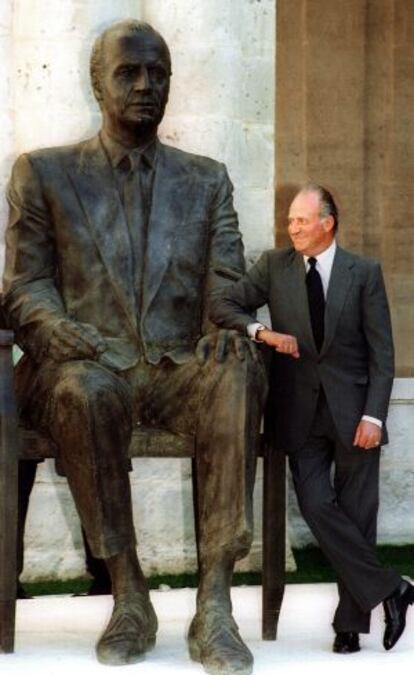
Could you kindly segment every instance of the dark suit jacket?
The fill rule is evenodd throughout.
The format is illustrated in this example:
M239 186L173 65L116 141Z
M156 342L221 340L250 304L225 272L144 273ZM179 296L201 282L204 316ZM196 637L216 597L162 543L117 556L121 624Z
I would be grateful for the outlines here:
M101 361L119 371L133 366L143 351L148 362L157 363L166 354L177 363L186 362L194 352L194 346L205 329L203 322L208 298L230 279L239 278L244 269L242 244L232 200L232 187L224 166L210 159L189 154L158 143L156 166L148 228L142 303L138 307L134 286L129 234L125 215L109 162L98 136L74 146L41 150L19 157L14 167L9 189L10 218L6 238L7 245L4 284L6 313L20 345L38 364L44 358L51 332L56 321L66 318L93 324L104 336L109 346Z
M244 333L248 324L254 322L254 310L267 303L269 307L273 330L297 336L301 356L297 360L288 355L273 353L270 402L276 445L288 451L294 450L302 445L309 431L315 412L319 389L322 384L341 440L347 447L351 447L356 428L363 414L373 416L385 422L394 374L393 345L389 311L380 265L373 260L357 256L338 247L335 255L328 292L325 314L325 339L320 353L316 350L311 327L305 281L305 267L302 256L291 249L266 251L246 275L212 305L211 317L218 325L237 329ZM387 440L384 428L383 443Z

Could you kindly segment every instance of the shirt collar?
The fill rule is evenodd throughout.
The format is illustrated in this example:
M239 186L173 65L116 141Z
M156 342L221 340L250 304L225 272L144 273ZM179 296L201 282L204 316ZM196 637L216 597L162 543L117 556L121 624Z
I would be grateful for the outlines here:
M109 136L105 130L101 130L99 135L103 146L108 156L110 162L113 168L117 168L122 161L127 157L129 158L132 164L136 164L138 159L143 160L147 165L151 169L155 168L156 164L158 147L159 143L157 138L153 139L144 149L133 149L127 148L113 138Z
M304 255L304 261L307 269L309 265L309 257L314 257L317 261L318 264L322 267L331 267L333 262L337 246L335 238L329 246L329 247L317 255L315 256L308 256Z

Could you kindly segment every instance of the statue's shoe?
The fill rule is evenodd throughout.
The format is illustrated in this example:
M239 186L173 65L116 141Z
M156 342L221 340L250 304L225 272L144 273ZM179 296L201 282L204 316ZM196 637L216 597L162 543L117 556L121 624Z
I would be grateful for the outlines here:
M250 675L253 668L253 657L250 651L243 641L239 633L238 627L231 614L223 610L208 610L204 613L197 613L191 623L188 635L189 652L192 659L201 663L209 675Z
M156 614L148 596L137 593L119 596L115 600L111 618L105 630L96 645L96 653L99 662L108 665L121 665L134 663L143 659L146 652L154 647L158 625Z

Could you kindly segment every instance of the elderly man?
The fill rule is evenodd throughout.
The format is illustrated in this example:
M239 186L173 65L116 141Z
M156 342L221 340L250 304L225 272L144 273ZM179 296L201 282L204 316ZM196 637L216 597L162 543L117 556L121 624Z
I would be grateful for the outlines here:
M213 305L212 317L219 325L237 329L274 348L271 394L275 445L287 451L300 507L303 515L338 576L339 602L333 622L335 633L334 650L337 654L359 651L359 633L369 632L370 610L383 601L386 618L384 647L391 650L404 630L407 607L414 602L414 587L393 571L382 569L375 552L380 444L388 442L385 425L394 371L392 335L387 301L380 266L375 261L352 254L336 245L335 234L338 224L337 208L329 192L319 185L307 185L297 195L290 206L288 226L293 248L266 251L246 276ZM273 329L256 323L252 312L268 302ZM333 464L335 471L332 483L331 471Z
M73 146L41 150L19 158L14 167L8 196L10 205L5 278L5 309L25 355L19 369L22 409L32 425L50 434L56 444L93 555L106 559L115 600L112 617L97 645L97 658L105 664L134 663L155 644L157 621L136 552L129 486L127 453L133 425L141 422L195 436L200 524L200 579L196 613L189 631L190 654L210 672L250 673L253 657L241 638L231 613L230 587L234 562L248 552L252 535L251 497L261 405L266 388L262 367L246 343L226 332L209 334L206 313L211 298L243 271L242 244L232 200L232 188L224 165L162 145L156 135L168 98L171 70L170 52L163 38L147 24L130 21L111 26L96 40L91 59L92 86L104 120L98 136Z

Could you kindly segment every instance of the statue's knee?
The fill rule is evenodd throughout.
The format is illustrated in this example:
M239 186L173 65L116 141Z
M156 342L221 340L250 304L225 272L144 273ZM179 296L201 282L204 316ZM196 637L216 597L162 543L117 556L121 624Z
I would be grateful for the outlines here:
M261 390L267 390L267 376L261 355L258 353L255 359L250 352L246 352L242 361L235 353L230 353L227 357L226 361L221 364L225 370L227 376L236 382L238 387L247 387L253 390L258 386Z
M77 361L66 364L62 367L60 379L54 389L53 397L56 408L61 411L66 411L69 415L78 412L94 411L98 414L110 415L114 414L119 415L122 409L128 412L130 408L129 395L124 382L119 380L117 376L104 369L97 364L87 361Z

